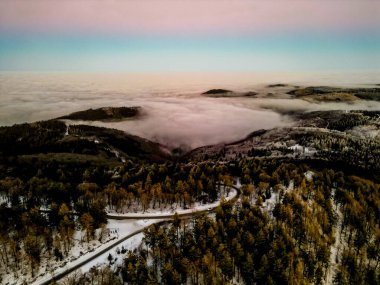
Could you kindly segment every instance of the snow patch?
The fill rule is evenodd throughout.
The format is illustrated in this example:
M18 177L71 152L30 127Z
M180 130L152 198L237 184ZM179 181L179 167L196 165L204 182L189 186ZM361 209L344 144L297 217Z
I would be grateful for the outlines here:
M309 154L313 154L317 152L315 148L311 147L308 147L297 144L296 144L293 146L288 147L288 149L292 150L297 153Z
M275 192L271 193L271 197L265 200L262 205L262 209L267 211L268 213L272 213L276 204L278 203L279 199L279 193L273 193Z
M307 181L312 181L313 177L315 173L314 172L309 170L310 171L305 172L304 175Z

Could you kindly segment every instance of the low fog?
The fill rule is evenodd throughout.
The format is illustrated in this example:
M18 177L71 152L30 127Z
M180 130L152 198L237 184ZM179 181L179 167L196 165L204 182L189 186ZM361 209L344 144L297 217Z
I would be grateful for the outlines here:
M230 142L244 137L252 131L260 129L266 129L290 124L289 120L275 112L266 110L258 110L236 106L224 102L220 102L216 99L203 98L185 99L170 99L166 98L165 100L149 102L140 102L143 107L143 115L137 119L108 123L96 122L90 123L93 125L116 128L151 140L159 142L171 148L179 147L186 150L200 146L225 142Z
M184 149L196 148L200 146L237 140L256 130L291 125L295 123L286 114L292 111L339 110L365 109L370 110L380 110L380 102L363 101L352 103L312 103L297 99L290 99L283 88L267 88L265 84L242 82L237 81L226 84L217 81L213 82L207 81L197 84L182 81L177 83L153 82L140 80L137 85L130 81L124 82L122 77L102 82L100 77L76 77L72 74L70 80L66 80L61 76L32 76L1 75L0 125L11 125L18 123L49 119L86 109L110 106L142 106L142 115L135 119L109 123L99 122L82 122L88 124L114 128L155 141L159 142L171 148L180 147ZM224 88L239 91L254 91L259 92L258 98L210 98L199 95L204 91L213 88ZM267 93L273 93L270 98L266 97Z

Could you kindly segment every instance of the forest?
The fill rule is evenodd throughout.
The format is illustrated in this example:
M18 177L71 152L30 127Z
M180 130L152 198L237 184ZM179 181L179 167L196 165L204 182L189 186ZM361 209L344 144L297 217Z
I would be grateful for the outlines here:
M240 284L324 284L328 278L334 284L378 284L380 275L379 193L380 185L364 178L335 171L331 169L314 170L305 164L299 166L289 163L279 163L275 161L249 160L242 159L231 165L230 173L238 174L244 183L241 188L241 200L236 205L223 201L212 216L203 215L182 221L175 218L170 224L158 226L153 225L145 230L143 244L137 249L126 253L123 265L113 272L107 267L94 269L84 275L77 275L66 278L65 284L230 284L234 282ZM264 205L275 196L275 207L271 211ZM306 172L313 173L312 177L304 177ZM111 264L114 256L110 256L109 260Z
M304 151L290 148L285 144L265 144L274 137L271 131L259 131L248 138L252 144L235 153L246 140L220 148L209 148L210 153L199 157L197 151L183 156L166 153L160 145L116 130L80 125L67 126L59 121L53 120L0 128L0 249L0 283L5 275L18 279L27 272L31 272L32 280L36 279L51 260L64 266L72 250L80 245L91 250L90 244L105 244L113 238L107 227L107 214L169 209L190 209L196 204L206 204L222 199L221 205L211 212L182 219L175 215L173 220L147 227L144 231L143 243L133 250L122 250L108 257L109 264L93 268L88 272L76 272L55 283L64 284L380 284L380 210L379 143L372 139L363 139L338 133L292 128L285 137L278 130L277 137L301 144ZM232 201L222 200L232 186L239 190L239 198ZM345 123L345 117L340 118L337 125L340 129ZM305 151L306 147L316 149L312 156ZM115 266L115 259L123 260L122 264ZM282 154L273 155L274 151Z
M194 202L206 203L215 201L222 191L221 183L227 185L232 183L232 178L228 174L224 166L216 167L206 164L188 166L178 163L153 164L135 163L131 161L117 168L82 165L68 165L53 161L48 164L41 163L14 165L13 172L23 174L19 176L10 176L4 173L0 181L0 216L3 217L0 222L2 250L0 254L1 258L1 267L8 272L14 271L17 276L21 268L37 272L42 257L49 257L61 260L66 258L74 242L75 231L81 230L86 233L85 240L89 242L95 238L95 230L106 226L107 220L106 216L107 212L116 213L127 212L132 210L144 212L147 208L160 209L167 207L174 209L178 207L185 208L191 207Z

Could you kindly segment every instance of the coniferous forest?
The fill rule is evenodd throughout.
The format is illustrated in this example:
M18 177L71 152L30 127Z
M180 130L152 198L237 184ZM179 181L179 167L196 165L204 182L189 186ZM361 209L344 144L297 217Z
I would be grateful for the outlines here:
M223 202L215 211L215 216L201 215L188 220L175 219L173 222L159 226L152 225L144 231L144 242L137 250L129 251L121 266L115 272L101 273L97 270L68 281L84 283L101 278L107 279L106 284L300 284L322 284L330 277L332 284L377 284L379 280L379 196L379 184L363 178L330 169L322 169L314 172L312 179L305 178L304 173L311 170L305 164L298 167L293 164L271 162L240 160L231 170L244 174L245 183L241 188L241 197L239 203ZM275 200L273 208L268 208L266 202L271 199Z
M65 261L70 255L70 250L77 245L76 232L82 232L80 243L88 244L95 240L101 243L108 242L107 213L121 214L136 211L143 213L151 209L190 209L197 203L206 204L221 199L220 205L212 211L172 219L145 227L142 244L132 250L124 250L108 257L109 264L96 267L85 273L74 272L55 282L62 284L378 284L380 276L380 233L379 228L380 206L380 186L378 172L372 170L373 164L359 165L356 169L352 163L334 165L319 157L303 157L295 150L286 151L286 156L278 157L254 153L229 155L217 150L218 158L200 160L198 156L155 156L153 161L146 158L158 146L112 130L74 126L67 130L59 122L51 121L3 128L0 189L1 240L0 265L2 270L17 277L27 270L36 279L44 260ZM228 201L224 199L231 187L238 190L238 197ZM300 136L299 143L308 144L308 136ZM123 260L121 264L113 266L115 258ZM131 147L120 148L125 140Z

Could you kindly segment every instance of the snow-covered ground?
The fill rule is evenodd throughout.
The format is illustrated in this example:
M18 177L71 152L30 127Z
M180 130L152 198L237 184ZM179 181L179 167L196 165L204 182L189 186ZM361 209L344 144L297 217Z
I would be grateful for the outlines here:
M73 236L71 248L63 260L59 260L47 253L46 251L41 254L41 261L38 269L35 273L35 277L32 278L29 260L20 260L20 269L16 272L9 270L2 272L2 284L29 284L40 279L47 275L51 276L51 272L59 272L65 269L68 265L87 258L102 248L109 246L117 237L116 232L109 232L104 237L100 239L101 234L101 230L97 229L95 233L95 238L89 242L85 242L85 232L79 231L75 231ZM61 253L63 250L61 247Z
M337 224L335 228L335 243L331 246L330 259L330 263L326 276L326 285L330 285L333 284L333 277L336 273L339 256L340 249L345 245L341 244L343 243L341 233L342 226L343 220L343 214L341 211L340 206L336 207L335 213L337 218ZM333 189L333 191L331 199L335 196L335 189Z
M279 201L279 193L272 192L270 198L265 200L262 204L262 209L264 209L269 213L271 214L274 209L276 205Z
M190 209L177 209L173 210L169 209L162 210L158 209L154 210L155 209L149 209L145 212L131 213L124 213L126 214L118 213L108 213L107 217L112 218L112 217L119 218L167 218L171 216L176 212L178 215L182 215L191 214L195 212L204 211L215 208L220 204L220 199L212 203L202 205L197 203ZM228 201L232 199L237 196L237 190L231 188L228 195L224 198Z
M108 243L102 245L98 247L93 251L88 253L81 256L77 259L69 261L62 267L60 267L49 274L45 275L31 283L35 285L44 284L49 281L52 277L57 275L68 270L73 267L77 266L84 262L83 266L87 264L86 260L91 260L91 263L88 269L95 265L103 260L103 255L105 255L105 260L107 260L108 255L113 248L122 240L129 235L141 230L150 225L157 222L157 220L126 220L128 221L122 220L118 221L114 220L109 220L108 225L107 225L111 232L116 235L115 239ZM105 253L93 259L98 253L103 251L107 250Z
M316 150L313 148L307 147L297 144L296 144L293 146L288 147L288 149L294 150L293 151L298 153L309 154L316 153Z
M307 181L312 181L314 174L314 172L309 170L308 171L304 173L304 175Z
M141 232L128 239L124 242L99 256L96 259L92 260L81 267L80 271L83 273L87 272L93 267L98 267L106 264L110 264L110 261L108 259L110 253L112 257L112 267L115 268L122 265L123 261L127 254L128 250L133 250L138 247L142 244L142 240L144 236L143 232ZM126 251L124 254L120 251L123 249Z
M273 217L273 211L276 205L280 200L281 199L280 194L281 193L275 192L274 192L272 188L271 192L271 196L262 203L261 208L261 209L265 211L272 217ZM292 179L289 183L288 187L283 186L283 194L284 194L289 191L293 191L294 189L294 182Z
M41 276L31 283L29 284L39 285L47 283L52 277L79 266L82 272L87 272L94 266L101 264L109 264L108 258L109 254L118 259L114 263L120 264L124 257L116 253L117 248L121 249L123 247L127 250L132 250L140 245L142 240L143 234L140 232L146 227L154 223L160 222L166 218L170 218L176 211L178 215L186 215L215 208L219 205L220 200L213 203L204 205L198 205L191 209L179 209L174 212L172 211L160 211L145 213L111 214L108 215L109 220L107 226L111 234L115 236L113 240L105 244L101 245L92 251L85 254L76 259L72 259L63 266L54 270L50 273ZM231 188L226 199L227 201L232 199L237 196L238 193L236 189ZM116 217L118 219L112 219L112 216ZM129 219L124 221L123 218ZM76 249L74 253L78 253ZM102 254L98 255L100 251Z
M121 265L124 257L122 253L118 254L117 249L121 250L123 248L128 251L137 248L141 244L143 236L143 232L141 232L127 239L115 247L113 247L109 250L82 266L80 270L84 273L89 271L92 267L107 264L109 263L108 258L110 253L113 257L113 265ZM159 220L150 220L109 220L108 224L109 228L118 229L119 234L120 236L119 240L129 235L134 232L138 231L152 224L161 221ZM117 258L117 260L114 259Z

